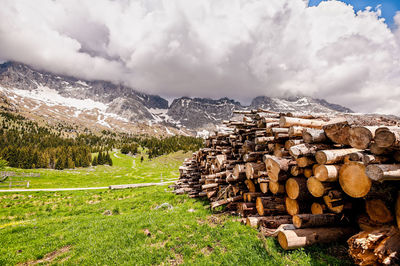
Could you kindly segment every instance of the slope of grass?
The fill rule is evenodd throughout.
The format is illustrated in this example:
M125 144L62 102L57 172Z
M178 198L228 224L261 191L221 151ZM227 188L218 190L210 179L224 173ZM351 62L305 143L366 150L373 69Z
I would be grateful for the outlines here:
M141 189L113 191L108 190L98 191L46 192L0 193L0 265L9 265L40 260L52 264L79 264L92 265L97 264L120 265L176 264L180 263L206 265L212 264L241 265L340 265L350 263L336 258L341 246L333 246L327 252L318 247L288 252L283 251L274 239L269 238L264 242L257 236L258 232L237 222L235 217L212 213L207 207L207 203L200 200L189 199L186 195L178 196L168 192L166 187L150 187ZM158 207L167 202L170 206Z
M184 158L189 157L190 153L177 152L172 154L158 157L151 160L146 158L142 163L140 160L140 155L134 157L122 154L118 152L111 152L110 154L113 160L113 167L107 165L83 168L61 170L45 169L33 169L25 170L13 168L8 168L9 171L35 173L40 173L40 177L31 177L27 178L30 182L30 188L63 188L86 187L98 187L121 184L157 182L170 180L179 176L177 169L182 162Z

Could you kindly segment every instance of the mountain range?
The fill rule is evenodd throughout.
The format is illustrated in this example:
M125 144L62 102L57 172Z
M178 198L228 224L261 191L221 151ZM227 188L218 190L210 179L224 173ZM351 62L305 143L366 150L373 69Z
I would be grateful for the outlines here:
M106 129L137 134L154 134L158 135L179 134L192 134L197 131L213 129L223 121L232 118L234 110L256 109L261 108L279 112L328 113L336 112L351 113L351 109L335 104L331 104L324 100L304 96L280 98L264 96L255 97L249 106L243 105L239 102L228 98L215 99L182 97L175 99L169 104L167 100L157 95L152 95L141 92L137 89L122 85L118 85L107 81L89 81L39 70L24 64L13 62L8 62L0 65L0 104L1 108L18 112L33 119L42 120L49 123L66 123L78 127L85 127L89 129Z

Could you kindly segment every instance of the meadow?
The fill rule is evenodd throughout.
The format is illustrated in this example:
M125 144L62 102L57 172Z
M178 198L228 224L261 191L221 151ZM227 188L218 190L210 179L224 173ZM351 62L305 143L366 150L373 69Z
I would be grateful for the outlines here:
M352 264L346 256L346 248L342 245L318 246L289 252L282 250L273 238L264 238L254 229L244 226L237 221L239 217L211 211L206 201L190 198L186 195L174 195L167 186L157 186L136 189L47 192L10 192L0 193L0 265L33 264L54 265L58 264L73 265L79 264L88 265L172 265L183 264L208 265L212 264L233 265L336 265ZM58 171L38 170L41 174L46 171L33 185L37 188L100 186L121 183L150 182L159 181L162 172L164 180L176 178L178 167L186 155L180 152L141 163L139 159L117 153L112 167L96 166L93 171L82 169ZM132 168L134 159L136 165ZM81 175L87 171L90 174Z

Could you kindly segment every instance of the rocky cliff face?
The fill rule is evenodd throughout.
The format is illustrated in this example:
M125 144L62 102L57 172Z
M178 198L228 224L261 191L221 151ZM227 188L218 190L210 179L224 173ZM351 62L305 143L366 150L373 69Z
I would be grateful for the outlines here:
M81 80L71 77L53 74L48 72L36 70L24 64L11 62L0 65L0 94L2 101L9 102L13 109L22 108L37 115L52 118L67 120L74 118L84 121L92 120L97 124L113 128L115 121L127 123L145 123L151 126L155 124L181 129L185 127L191 130L213 129L223 121L232 118L234 110L240 110L261 108L279 112L327 113L334 112L353 112L349 109L339 105L329 103L322 99L306 97L275 98L264 96L255 97L249 106L244 106L235 100L223 98L217 100L202 98L195 98L183 97L176 99L168 107L168 101L159 96L146 94L126 86L114 84L110 82Z

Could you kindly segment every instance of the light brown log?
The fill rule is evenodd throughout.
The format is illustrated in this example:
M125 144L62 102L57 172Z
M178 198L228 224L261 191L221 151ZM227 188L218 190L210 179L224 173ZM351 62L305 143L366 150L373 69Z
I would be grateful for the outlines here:
M371 180L378 181L383 182L381 181L391 180L395 180L399 181L400 179L400 164L371 164L366 167L366 174Z
M257 162L259 163L246 163L245 167L245 171L247 179L251 179L258 178L259 176L259 171L264 171L265 169L265 163L261 162Z
M300 156L311 156L315 155L318 150L329 149L330 147L329 145L325 144L310 144L304 143L302 144L301 144L290 147L289 151L290 155L296 158Z
M228 204L228 203L242 200L243 197L240 195L241 196L237 196L221 200L217 201L211 203L211 208L213 209L220 206Z
M286 181L285 188L286 192L289 198L302 200L312 198L309 196L311 196L307 188L307 179L305 178L290 178Z
M313 175L313 171L312 168L304 168L304 172L303 173L306 178L308 178L312 176Z
M302 137L303 131L305 128L301 126L293 126L289 128L288 133L290 138L298 137Z
M317 129L305 128L302 133L302 136L305 143L322 143L327 142L327 138L323 129Z
M259 185L261 192L266 193L268 192L269 183L260 183Z
M269 190L270 190L272 194L276 195L277 194L283 194L285 191L285 187L284 185L279 183L279 182L270 181L269 184Z
M274 141L274 137L272 136L267 136L263 137L259 137L255 138L255 144L264 144L269 142L273 142Z
M334 164L343 161L346 155L356 152L360 151L360 150L352 148L348 149L344 149L326 150L321 150L316 152L315 157L318 164Z
M235 180L239 180L246 177L245 165L243 164L236 164L233 170L233 174L232 172L233 177Z
M294 162L288 159L280 158L273 156L271 156L266 158L265 162L267 171L268 171L268 175L271 180L277 182L279 179L281 172L285 172L289 170L289 166L293 164Z
M293 218L293 225L297 228L308 228L317 227L332 226L337 225L342 222L343 224L342 217L339 215L326 213L328 214L302 214L294 215Z
M349 143L353 148L362 149L367 149L369 146L374 137L375 133L375 130L379 127L363 126L355 126L349 129Z
M325 204L329 210L335 213L341 213L345 208L345 204L347 204L343 199L342 197L340 198L335 197L338 195L333 195L329 194L324 196L323 195L323 199ZM334 192L338 192L340 191L336 191ZM340 196L340 193L336 193L339 194ZM331 190L330 192L332 192ZM349 204L348 206L350 206Z
M366 171L365 167L362 163L356 162L349 162L351 163L344 164L341 168L339 172L339 181L340 185L345 193L350 196L354 198L358 198L363 197L368 194L371 188L372 183L370 178L366 175L365 171Z
M396 127L397 128L393 128L381 127L382 128L378 128L375 132L375 136L374 140L377 145L382 148L399 147L400 145L400 128Z
M304 119L293 117L289 117L281 116L280 119L279 123L280 127L303 126L302 127L318 128L321 129L326 123L325 121L319 120Z
M349 139L348 141L350 127L347 121L339 121L341 122L334 123L330 123L324 126L323 128L326 136L333 142L339 144L345 145L349 145Z
M337 227L335 228L314 228L306 229L288 230L282 231L278 233L278 241L283 249L287 250L299 248L308 246L319 243L328 243L335 242L341 240L346 239L354 233L354 229L350 227Z
M296 161L298 167L304 167L302 168L315 164L315 160L311 157L299 157L301 158L297 158Z
M254 184L251 180L247 179L244 181L250 193L251 192L256 192L256 188Z
M311 177L307 179L307 186L308 190L312 196L317 197L321 197L331 190L336 188L336 183L328 182L322 182L318 180L318 179L314 177Z
M246 192L248 193L243 193L243 198L245 202L252 202L254 201L255 203L256 198L264 196L264 193L258 192Z
M256 201L256 207L259 215L262 216L269 214L284 214L285 212L285 206L284 201L282 198L270 197L258 197Z
M292 220L292 216L288 215L281 215L279 216L273 216L253 217L247 217L246 222L247 225L253 227L257 227L262 226L268 228L278 228L280 225L285 224L290 224Z
M340 165L319 165L314 168L314 174L315 178L322 182L334 182L338 180L339 176Z
M366 213L372 221L380 223L388 223L392 221L394 219L392 214L386 205L385 202L380 199L369 199L365 201L365 203Z
M304 143L303 142L303 140L301 139L290 139L286 141L284 147L285 150L289 150L290 148L290 147Z
M311 206L311 213L314 214L322 214L324 213L326 209L326 205L324 203L314 202Z
M294 215L302 213L309 212L306 210L310 208L306 202L292 199L288 198L290 197L285 197L285 205L287 213L291 215Z
M295 165L291 167L290 170L291 175L296 177L297 176L301 175L302 173L303 175L304 169L305 168L301 168L296 165Z

